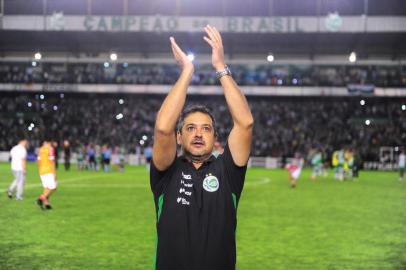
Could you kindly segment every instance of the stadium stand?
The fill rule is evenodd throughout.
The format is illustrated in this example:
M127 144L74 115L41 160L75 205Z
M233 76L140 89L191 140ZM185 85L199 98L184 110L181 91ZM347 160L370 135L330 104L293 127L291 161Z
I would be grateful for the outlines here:
M371 161L377 160L380 146L397 146L406 140L406 122L405 105L399 100L388 98L368 98L364 100L365 104L361 106L359 97L249 97L249 102L255 119L253 156L292 156L296 152L307 153L311 148L320 147L329 153L341 147L352 147L358 150L363 159ZM0 150L8 150L14 143L14 135L23 132L28 133L33 146L38 144L42 134L46 132L51 133L58 142L67 139L76 147L89 143L98 144L125 145L133 153L143 136L152 137L155 115L164 96L158 95L78 94L64 93L59 94L43 93L5 93L2 97L0 105ZM204 101L199 95L189 96L188 103L203 103L212 108L218 123L219 138L223 143L231 125L223 96L205 96ZM119 114L123 115L122 119L117 119ZM371 121L369 125L365 124L367 120ZM33 122L35 128L29 128Z
M104 63L57 63L37 62L33 61L29 63L0 63L0 83L58 83L83 84L173 84L179 75L177 66L173 64L152 64ZM251 65L235 64L231 66L235 79L239 85L248 85L271 86L275 85L286 86L346 86L350 84L369 84L382 87L406 87L406 66L398 65L378 66L374 65L366 66L344 65ZM213 68L209 65L198 65L193 79L193 85L215 85L219 83L215 80Z
M172 58L168 38L173 35L187 52L196 53L196 65L191 92L195 94L189 97L190 102L202 102L213 108L219 121L220 139L224 142L230 123L224 122L228 113L221 95L200 96L205 93L219 94L216 80L210 62L210 50L202 40L202 26L212 22L222 32L227 62L231 67L235 80L245 90L255 117L253 156L293 156L296 151L305 153L311 148L319 146L330 152L339 147L357 147L363 159L371 161L377 160L380 146L401 146L405 139L406 81L404 19L406 6L399 0L337 1L320 0L307 2L294 0L263 0L253 1L237 0L177 1L155 0L151 1L129 0L116 1L100 0L3 0L1 8L0 55L0 135L0 150L8 150L14 144L13 137L19 132L28 132L34 148L45 130L51 131L57 141L69 139L75 147L87 143L128 145L133 152L143 134L151 138L155 114L164 95L177 78L179 71ZM355 59L348 61L351 52L357 53ZM113 51L118 59L112 60L109 56ZM41 53L43 57L34 57L35 52ZM267 55L272 55L273 61L267 61ZM122 98L125 104L117 103ZM362 99L366 104L360 105Z

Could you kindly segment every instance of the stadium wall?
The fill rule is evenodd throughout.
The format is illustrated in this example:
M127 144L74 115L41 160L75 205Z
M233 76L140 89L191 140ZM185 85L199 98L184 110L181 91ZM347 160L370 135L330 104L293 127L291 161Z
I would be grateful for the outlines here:
M254 167L271 169L282 168L282 157L250 157L248 164L248 167ZM363 163L363 168L366 170L376 170L391 171L399 169L396 163L371 162L368 161ZM136 166L141 165L145 165L146 163L145 157L142 155L130 154L126 156L126 164ZM9 162L9 151L0 151L0 162ZM77 162L76 153L73 153L71 159L71 164L76 164ZM64 159L60 157L58 161L61 165L64 163ZM289 162L290 158L286 161Z
M144 156L140 155L133 154L129 154L128 156L127 154L125 159L127 164L130 165L142 165L146 164L146 162ZM0 151L0 162L9 162L10 154L8 151ZM76 164L77 162L77 153L72 153L70 161L71 164ZM35 155L29 155L28 161L35 161L36 157ZM63 164L64 160L63 156L62 156L58 158L58 163Z

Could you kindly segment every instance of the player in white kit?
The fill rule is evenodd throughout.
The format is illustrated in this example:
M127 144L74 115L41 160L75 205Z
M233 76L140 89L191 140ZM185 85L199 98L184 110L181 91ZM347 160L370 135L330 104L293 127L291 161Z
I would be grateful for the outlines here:
M406 158L405 149L403 148L400 153L398 162L399 172L399 181L401 181L401 183L404 179L404 175L406 164Z
M26 167L26 161L27 153L26 149L28 145L28 141L25 139L21 139L17 145L12 148L10 152L11 160L11 169L14 176L14 180L13 181L7 190L7 195L11 200L15 191L16 191L16 200L23 200L23 190L25 181Z

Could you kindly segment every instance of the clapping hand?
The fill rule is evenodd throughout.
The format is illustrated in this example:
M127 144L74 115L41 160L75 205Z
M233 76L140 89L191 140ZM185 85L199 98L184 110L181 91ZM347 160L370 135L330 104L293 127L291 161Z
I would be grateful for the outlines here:
M182 70L194 70L194 67L192 62L177 44L174 37L170 37L170 40L173 54L175 59L180 66Z
M204 36L204 40L211 46L212 50L212 64L216 71L224 70L225 68L224 55L224 50L221 36L219 32L216 28L209 25L207 25L204 29L205 33L206 32L207 36Z

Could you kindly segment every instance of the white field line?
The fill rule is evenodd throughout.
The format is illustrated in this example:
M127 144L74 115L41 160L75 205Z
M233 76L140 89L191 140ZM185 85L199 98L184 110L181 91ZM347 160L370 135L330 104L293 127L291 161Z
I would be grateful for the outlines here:
M141 184L70 184L66 185L63 185L63 188L106 188L120 188L124 189L129 188L149 188L149 185Z
M63 185L66 183L81 181L81 180L94 179L104 178L108 176L101 176L97 177L93 176L81 177L71 178L65 179L61 181L58 181L58 185ZM40 180L38 180L38 183L34 184L26 184L24 187L24 189L29 189L33 188L42 187Z
M92 180L97 179L114 177L114 174L106 174L102 175L91 175L79 177L69 178L57 179L59 185L65 186L65 184L79 181L84 180ZM24 188L25 189L30 189L32 188L43 187L38 175L38 183L32 184L26 184ZM12 180L10 180L10 183L7 183L7 186L3 187L3 191L5 191L8 187ZM146 172L141 172L143 173L134 173L134 175L137 174L143 174Z
M69 184L83 180L92 180L111 177L115 175L109 174L104 175L96 175L98 176L93 175L81 177L70 178L58 180L58 185L59 187L63 186L65 188L148 188L150 187L149 183L145 184L73 184ZM267 184L271 182L270 178L262 177L260 178L252 178L258 181L250 182L252 181L246 182L244 186L255 186ZM25 189L29 189L33 188L42 187L40 180L38 183L25 185ZM142 172L143 175L146 172ZM4 187L4 191L5 189L7 187ZM136 174L138 173L133 173Z
M266 177L262 177L260 178L252 178L255 179L259 179L259 181L249 182L245 181L247 182L243 185L245 186L254 186L267 184L271 182L271 179Z
M63 185L63 183L60 184L65 188L145 188L150 188L150 186L147 182L147 184L140 184L142 183L134 184L79 184L70 184L70 181L67 185ZM255 186L267 184L271 182L272 181L268 178L256 178L254 179L259 179L259 181L252 182L248 182L244 185L246 186Z

